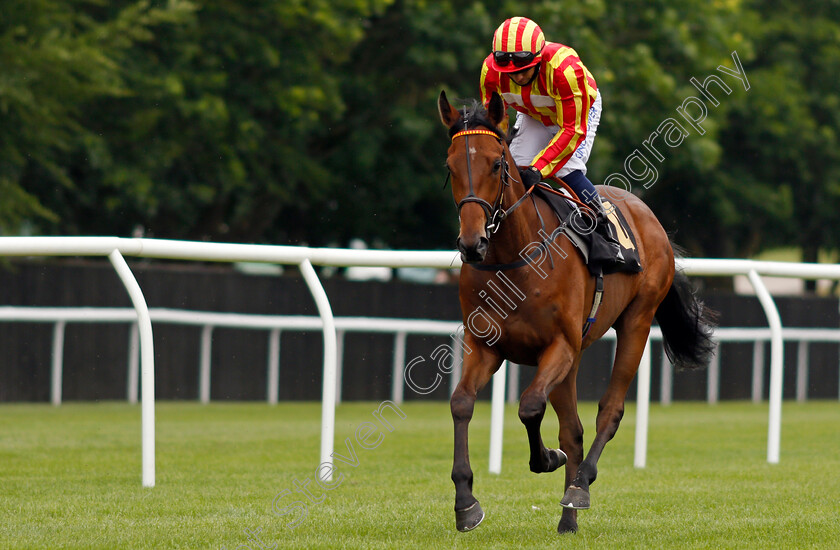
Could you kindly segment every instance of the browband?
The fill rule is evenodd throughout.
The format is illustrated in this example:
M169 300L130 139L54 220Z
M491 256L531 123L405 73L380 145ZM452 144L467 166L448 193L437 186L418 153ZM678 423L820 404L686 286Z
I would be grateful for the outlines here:
M482 129L474 129L472 130L463 130L457 133L452 136L452 140L458 137L468 135L491 135L497 139L501 139L498 134L490 130Z

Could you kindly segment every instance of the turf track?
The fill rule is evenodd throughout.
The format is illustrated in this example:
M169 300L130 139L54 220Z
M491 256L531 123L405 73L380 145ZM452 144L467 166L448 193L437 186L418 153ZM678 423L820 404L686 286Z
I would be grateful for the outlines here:
M157 404L157 487L140 487L140 408L124 404L0 405L0 548L259 548L246 531L257 534L267 548L522 548L836 548L840 535L840 402L784 403L781 464L766 464L767 405L678 403L668 407L652 406L647 469L633 469L634 410L630 406L617 436L606 449L592 493L592 509L580 514L580 533L560 537L555 531L560 512L562 473L535 475L528 472L526 436L512 405L507 408L502 475L488 474L489 404L479 403L471 428L471 452L476 494L488 516L473 533L457 533L454 528L454 491L451 481L451 421L446 403L406 403L404 420L390 416L394 428L375 449L364 450L355 439L356 427L371 420L379 402L341 404L337 409L336 450L347 456L346 438L351 438L358 466L339 465L334 479L342 481L329 492L317 487L314 480L319 454L320 404L282 404L273 408L261 403L210 404L164 403ZM295 481L306 484L318 502L309 502L305 517L295 529L286 526L295 515L279 517L271 512L274 496L291 491L278 500L278 509L304 497L295 491ZM596 405L584 402L580 408L588 445L592 437ZM543 434L549 444L556 441L556 418L547 413Z

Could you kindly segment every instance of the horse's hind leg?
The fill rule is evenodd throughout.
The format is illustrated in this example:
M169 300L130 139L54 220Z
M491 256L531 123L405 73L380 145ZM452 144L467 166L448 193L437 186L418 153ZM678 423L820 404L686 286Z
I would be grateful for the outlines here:
M574 353L568 345L563 342L558 342L548 348L541 358L537 371L530 385L524 390L520 399L519 416L527 431L529 441L530 453L529 465L532 472L539 473L550 472L555 470L566 463L567 458L564 452L558 449L548 449L544 446L540 432L540 427L545 412L547 394L560 382L566 377L573 363Z
M566 453L568 460L566 464L564 490L570 486L583 459L583 427L580 420L577 408L576 377L580 355L566 378L548 395L559 421L559 447ZM569 508L564 508L557 529L559 533L577 532L577 510Z
M484 387L501 364L501 359L472 339L467 339L465 348L474 350L465 355L461 380L451 396L450 405L454 428L454 450L453 467L451 476L456 489L455 509L456 517L456 528L460 531L468 531L477 527L484 518L484 513L472 492L473 476L469 460L468 439L468 426L473 414L477 393Z
M561 503L565 507L575 509L588 509L590 505L589 485L597 478L597 464L606 444L614 437L624 413L624 402L627 390L637 371L647 340L653 313L636 315L625 315L616 327L617 337L616 357L608 388L599 403L599 410L596 422L596 435L584 461L580 465L574 480L568 488Z

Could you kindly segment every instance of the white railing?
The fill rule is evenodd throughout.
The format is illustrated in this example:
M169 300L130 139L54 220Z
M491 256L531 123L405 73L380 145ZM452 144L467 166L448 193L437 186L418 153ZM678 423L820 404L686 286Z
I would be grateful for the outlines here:
M210 403L210 391L212 336L217 327L269 331L266 377L266 403L273 405L278 403L281 333L287 331L321 331L324 325L319 316L248 314L149 308L150 317L155 325L170 324L202 327L198 350L199 380L197 393L200 403ZM62 402L64 336L67 323L125 323L131 326L127 358L127 400L134 405L138 401L139 345L136 310L129 308L0 306L0 322L49 323L53 325L50 402L57 406ZM343 345L345 333L380 333L394 335L390 400L400 405L404 398L405 339L410 335L450 336L453 350L461 341L454 336L462 326L460 321L362 317L336 317L337 351L336 404L342 401ZM796 401L803 402L808 399L808 373L809 343L840 343L840 328L783 328L783 341L797 343L796 381L795 386ZM717 327L714 337L718 343L753 343L753 360L751 398L753 402L760 402L763 394L764 366L764 345L773 336L768 328ZM707 403L712 404L719 402L720 358L716 351L707 370ZM659 400L664 406L672 403L673 381L673 368L666 355L662 353L660 394ZM506 401L516 402L519 391L518 365L509 363L506 387ZM658 327L653 327L650 337L652 342L661 342L662 336ZM459 381L457 363L450 382L451 389ZM601 340L615 342L615 333L611 328Z
M263 262L298 265L316 303L322 322L324 348L321 455L321 463L332 463L336 382L337 346L336 327L326 294L312 265L351 266L421 267L449 268L461 266L456 252L360 250L176 241L153 239L129 239L114 237L0 237L0 256L107 256L125 285L137 313L141 353L143 486L155 486L154 447L154 373L151 319L140 289L122 256L186 260L232 262ZM783 360L783 335L778 311L760 276L765 275L817 279L840 279L840 266L744 260L688 259L678 261L678 265L689 275L729 276L748 275L767 317L771 332L771 371L767 462L777 463L779 458ZM644 398L649 389L643 389L637 410L637 430L647 431L647 404ZM646 451L646 436L642 442L637 432L636 465L644 466ZM639 370L639 381L649 380L650 362L648 352ZM503 406L504 391L496 391L493 407ZM504 384L506 372L502 368L493 383ZM501 438L501 425L493 425L493 437ZM501 445L492 443L493 450L500 453ZM490 462L501 464L500 456Z
M199 345L199 379L198 390L199 400L205 404L210 402L210 388L212 335L215 328L232 328L270 331L267 358L267 403L274 404L278 403L280 340L282 331L319 331L323 329L323 321L317 316L272 315L212 312L161 308L149 308L149 315L154 324L172 324L202 327ZM138 401L137 377L138 373L138 341L136 337L137 314L134 309L126 308L0 306L0 322L52 323L53 327L51 374L51 403L58 406L62 401L62 385L64 334L67 323L126 323L132 326L129 339L127 399L131 404ZM395 339L392 376L391 400L399 404L403 401L404 389L403 366L405 362L405 338L409 335L453 336L462 324L455 321L358 317L336 317L337 351L336 403L341 403L342 345L345 333L380 333L393 334Z

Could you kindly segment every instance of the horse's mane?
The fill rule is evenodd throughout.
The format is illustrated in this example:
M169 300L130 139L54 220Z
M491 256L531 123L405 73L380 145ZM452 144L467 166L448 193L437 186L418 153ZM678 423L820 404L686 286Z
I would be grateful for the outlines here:
M475 129L483 127L497 134L501 140L505 140L509 142L509 136L506 136L504 132L492 123L488 116L486 109L478 100L473 99L471 100L457 100L458 103L465 103L465 106L459 110L461 116L457 122L449 128L449 134L450 138L458 132L467 129ZM468 107L466 103L470 104Z

